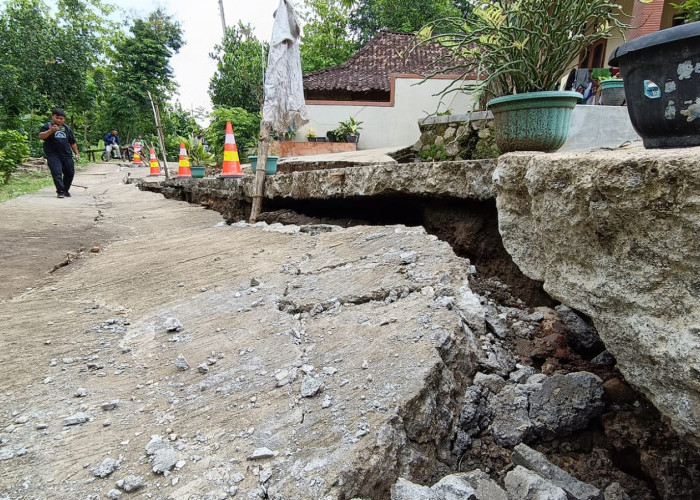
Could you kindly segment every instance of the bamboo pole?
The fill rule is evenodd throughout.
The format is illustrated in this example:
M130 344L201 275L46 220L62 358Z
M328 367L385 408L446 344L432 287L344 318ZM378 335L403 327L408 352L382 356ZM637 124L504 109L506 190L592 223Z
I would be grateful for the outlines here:
M270 142L270 134L271 128L269 123L265 122L261 122L257 160L256 174L253 195L252 206L249 223L255 223L261 212L262 204L262 199L264 194L265 174Z
M159 109L155 104L152 98L150 91L147 91L148 96L151 104L157 129L160 145L164 162L164 174L166 179L169 179L169 173L167 165L167 157L166 153L164 137L160 118Z

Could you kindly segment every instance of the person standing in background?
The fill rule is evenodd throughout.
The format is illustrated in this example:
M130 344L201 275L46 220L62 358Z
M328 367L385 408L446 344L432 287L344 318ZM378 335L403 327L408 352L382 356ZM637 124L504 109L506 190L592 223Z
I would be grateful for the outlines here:
M74 153L76 160L79 160L79 153L77 145L72 129L64 123L66 116L65 112L60 108L53 108L52 113L52 121L43 125L38 136L43 141L43 149L47 159L48 166L51 172L56 189L58 198L70 197L71 195L69 191L75 174L75 168L72 153Z

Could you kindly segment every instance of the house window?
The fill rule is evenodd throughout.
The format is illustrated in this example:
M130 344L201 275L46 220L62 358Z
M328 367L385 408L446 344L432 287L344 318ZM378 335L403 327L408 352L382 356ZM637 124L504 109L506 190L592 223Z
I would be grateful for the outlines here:
M598 41L597 41L590 45L581 58L579 64L579 68L586 68L590 69L597 68L601 68L605 67L605 62L604 60L606 49L607 40L603 39Z

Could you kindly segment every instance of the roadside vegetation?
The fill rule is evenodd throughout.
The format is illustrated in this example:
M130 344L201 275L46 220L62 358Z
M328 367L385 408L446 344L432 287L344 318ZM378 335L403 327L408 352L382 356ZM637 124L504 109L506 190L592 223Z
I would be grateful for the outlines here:
M53 184L51 176L48 171L32 171L24 173L13 175L9 183L0 184L0 203L22 195L36 192Z

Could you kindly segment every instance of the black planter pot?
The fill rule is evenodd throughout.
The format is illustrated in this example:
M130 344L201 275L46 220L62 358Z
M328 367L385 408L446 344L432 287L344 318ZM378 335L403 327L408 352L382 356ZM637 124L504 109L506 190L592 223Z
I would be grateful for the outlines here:
M653 33L625 43L614 51L609 61L610 66L619 66L623 78L628 111L633 126L642 139L646 148L700 146L700 49L700 21Z

